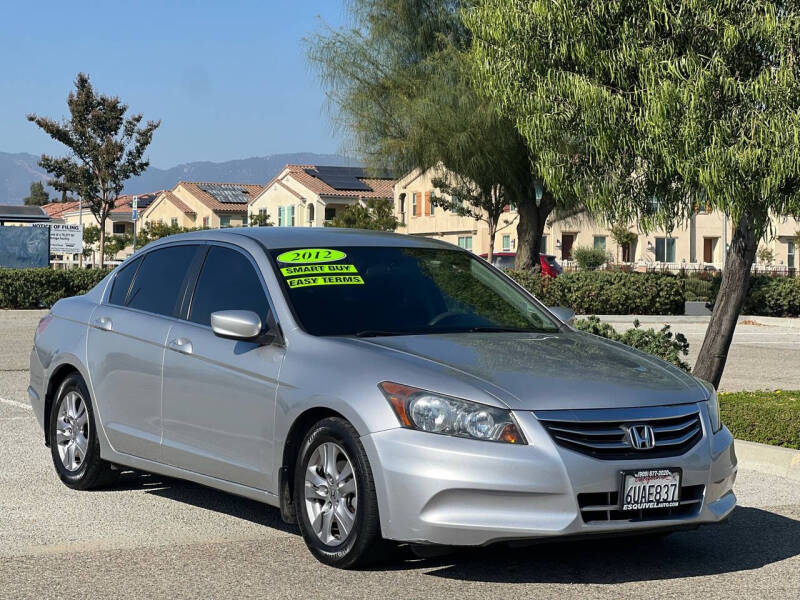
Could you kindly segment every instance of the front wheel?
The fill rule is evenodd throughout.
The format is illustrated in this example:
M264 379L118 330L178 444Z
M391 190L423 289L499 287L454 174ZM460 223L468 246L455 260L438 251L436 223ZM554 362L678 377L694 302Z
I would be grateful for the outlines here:
M381 538L377 500L371 470L364 450L352 425L340 418L326 418L312 427L302 444L295 470L294 489L294 500L298 515L298 521L304 540L314 556L323 563L340 568L352 568L366 565L384 557L390 545Z
M74 374L66 378L59 388L51 410L48 432L48 439L55 468L63 483L73 489L86 490L104 486L111 482L115 477L116 472L111 469L111 464L100 458L100 451L93 409L87 387L80 375Z

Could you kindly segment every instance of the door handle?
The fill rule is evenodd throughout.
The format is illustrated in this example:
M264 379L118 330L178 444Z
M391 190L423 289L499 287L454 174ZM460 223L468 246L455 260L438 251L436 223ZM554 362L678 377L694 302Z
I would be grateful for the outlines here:
M111 331L113 323L111 319L107 317L99 317L93 321L93 326L100 330L107 331Z
M186 338L181 337L172 340L168 342L167 347L172 350L185 354L192 354L192 345L191 341Z

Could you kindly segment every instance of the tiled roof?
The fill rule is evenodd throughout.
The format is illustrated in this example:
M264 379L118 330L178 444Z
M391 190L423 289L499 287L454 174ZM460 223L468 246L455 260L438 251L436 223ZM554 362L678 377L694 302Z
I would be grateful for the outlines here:
M63 213L72 211L78 209L79 201L73 201L71 202L53 202L43 205L42 208L52 219L62 218Z
M177 184L184 187L191 194L211 210L217 213L234 213L241 214L247 212L248 204L238 204L224 203L220 202L210 194L202 189L200 186L219 185L224 185L237 186L243 189L252 201L263 189L261 185L232 183L210 182L191 182L181 181Z
M317 170L315 165L287 165L280 173L287 171L286 176L290 177L311 191L321 196L351 198L370 198L374 197L389 198L393 196L393 187L396 180L389 178L358 178L373 190L372 191L354 190L337 190L332 187L322 180L308 173L307 170ZM271 186L273 182L282 183L278 175L267 186Z
M110 213L130 213L132 210L132 203L133 195L121 195L118 198L113 209L111 209ZM137 194L137 207L141 210L150 204L161 192L160 191L146 194Z

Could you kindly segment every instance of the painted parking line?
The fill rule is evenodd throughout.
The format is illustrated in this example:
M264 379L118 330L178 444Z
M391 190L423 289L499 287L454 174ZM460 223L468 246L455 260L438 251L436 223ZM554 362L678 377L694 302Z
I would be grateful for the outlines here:
M28 404L23 403L16 401L3 398L0 398L0 403L6 404L12 406L23 409L28 410L32 410L32 407Z

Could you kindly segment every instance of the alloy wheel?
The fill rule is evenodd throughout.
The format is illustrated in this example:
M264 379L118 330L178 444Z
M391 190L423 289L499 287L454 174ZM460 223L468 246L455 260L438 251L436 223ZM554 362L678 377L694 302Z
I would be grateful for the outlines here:
M56 428L56 442L59 456L62 464L67 471L75 472L84 464L89 448L89 417L86 403L79 393L75 391L70 391L62 398L57 415Z
M324 442L315 449L309 460L305 474L305 488L304 493L307 515L313 531L322 542L329 546L338 546L346 540L355 522L357 506L357 486L352 464L344 449L335 442Z

